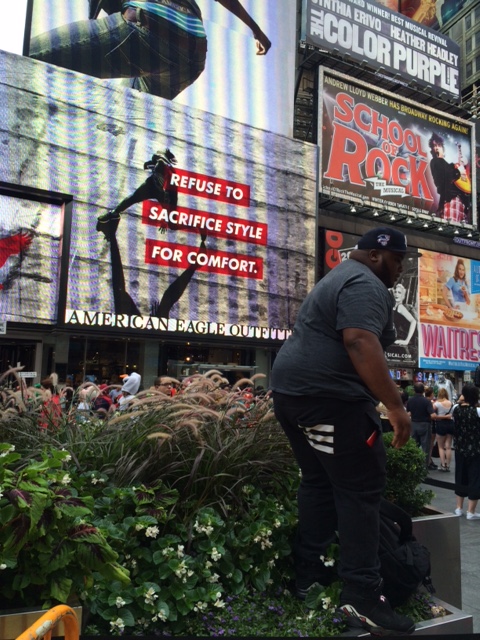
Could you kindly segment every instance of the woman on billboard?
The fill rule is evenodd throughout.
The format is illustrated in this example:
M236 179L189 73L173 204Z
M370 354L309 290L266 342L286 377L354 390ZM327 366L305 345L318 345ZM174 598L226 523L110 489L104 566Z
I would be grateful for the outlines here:
M443 297L447 306L453 309L460 309L465 307L465 305L470 305L470 294L466 277L466 269L464 260L458 258L455 269L454 274L443 287Z
M395 330L396 328L397 338L394 344L403 347L408 347L411 340L414 335L417 326L417 322L415 318L405 305L405 301L407 290L403 284L398 283L393 290L393 295L395 302L393 310Z
M45 62L100 78L131 78L133 88L172 100L182 91L195 82L204 70L207 51L207 38L203 23L201 10L194 0L89 0L90 8L89 19L63 25L32 38L29 56ZM238 0L216 0L251 29L256 43L257 55L266 55L272 43ZM103 18L97 19L101 9L109 15Z

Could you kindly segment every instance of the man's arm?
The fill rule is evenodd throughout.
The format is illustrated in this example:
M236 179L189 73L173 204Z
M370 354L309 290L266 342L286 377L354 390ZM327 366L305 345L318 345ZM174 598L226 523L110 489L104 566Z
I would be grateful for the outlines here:
M257 51L257 55L265 55L271 47L271 43L267 36L263 32L255 21L251 17L241 4L239 0L215 0L232 13L251 29L256 41Z
M411 431L411 421L403 405L401 397L395 384L390 375L382 347L379 340L375 334L366 330L354 328L343 329L343 343L358 374L375 398L382 402L388 408L388 417L394 431L394 436L392 444L395 448L400 448L408 441Z

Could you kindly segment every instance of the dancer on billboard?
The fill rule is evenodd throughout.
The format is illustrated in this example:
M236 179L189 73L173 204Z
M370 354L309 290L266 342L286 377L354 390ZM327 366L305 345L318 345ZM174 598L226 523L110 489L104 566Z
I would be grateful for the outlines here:
M30 57L99 78L131 78L133 88L171 100L193 83L202 73L205 67L207 48L207 38L203 23L201 11L195 0L90 0L90 19L63 25L31 39ZM257 55L266 55L272 43L238 0L216 0L252 30L256 43ZM96 19L102 9L109 15L104 18Z
M103 234L110 245L113 295L114 295L115 314L141 315L140 311L127 291L121 257L116 235L121 213L134 204L150 199L155 199L170 211L176 208L178 195L176 186L171 184L171 177L174 173L174 166L177 162L173 153L167 148L164 152L158 151L144 165L144 170L151 170L151 175L136 189L132 195L124 199L112 210L98 218L96 229ZM173 306L183 294L199 266L196 261L186 269L168 286L159 302L154 302L150 312L153 317L168 318ZM205 251L206 234L202 233L199 253Z
M151 160L147 160L144 164L144 170L150 170L151 174L134 192L132 195L122 200L115 208L98 218L98 224L105 223L111 220L119 220L121 213L133 205L148 200L152 199L156 200L170 211L176 208L178 195L176 186L172 184L171 178L174 173L173 165L178 163L173 153L167 148L165 152L157 151L157 153L153 154ZM98 225L96 230L100 230Z
M471 182L466 171L461 152L461 146L457 144L459 155L457 163L448 163L445 158L445 149L444 140L439 134L433 133L429 141L432 158L430 165L431 172L439 196L438 213L440 217L453 222L469 222L468 218L470 213L471 197Z

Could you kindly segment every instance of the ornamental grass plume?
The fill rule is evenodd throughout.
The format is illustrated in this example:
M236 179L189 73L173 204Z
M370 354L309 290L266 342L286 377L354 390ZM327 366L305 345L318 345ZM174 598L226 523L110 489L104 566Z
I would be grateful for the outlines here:
M75 397L69 410L64 412L57 427L40 432L38 425L38 410L43 398L40 390L32 391L32 401L20 405L7 394L13 412L8 412L0 421L0 441L14 443L25 459L36 457L46 446L68 450L79 473L98 472L105 475L117 486L129 486L136 483L153 483L160 479L169 486L178 490L183 498L199 505L221 504L225 510L225 496L229 495L240 504L241 498L235 498L236 488L247 482L261 487L275 483L277 476L294 463L286 438L273 416L271 400L267 397L259 397L246 406L241 389L254 386L254 379L241 379L232 391L221 388L226 380L214 369L203 375L197 374L191 377L183 389L173 397L150 390L140 392L124 411L108 414L101 420L93 411L80 423L76 416ZM95 387L91 382L80 387Z

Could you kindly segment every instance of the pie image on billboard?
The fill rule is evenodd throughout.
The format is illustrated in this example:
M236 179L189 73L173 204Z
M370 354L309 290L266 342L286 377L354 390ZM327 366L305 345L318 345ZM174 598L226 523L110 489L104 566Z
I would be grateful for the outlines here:
M451 308L447 309L443 312L445 317L450 320L455 320L464 318L463 317L463 313L455 309L449 309Z

